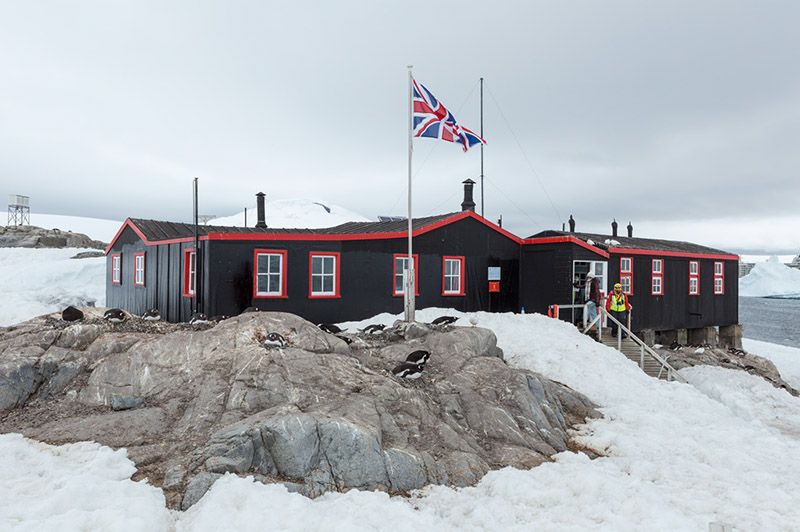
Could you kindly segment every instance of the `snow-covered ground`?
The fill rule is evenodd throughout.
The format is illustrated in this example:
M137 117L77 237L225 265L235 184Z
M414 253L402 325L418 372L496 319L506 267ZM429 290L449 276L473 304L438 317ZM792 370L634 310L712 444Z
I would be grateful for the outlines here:
M457 490L439 486L418 491L410 498L390 497L383 493L353 491L309 500L275 485L268 486L233 476L222 477L198 504L183 514L167 510L162 492L146 483L129 480L134 469L124 450L115 451L90 442L53 447L10 434L0 436L0 530L139 530L143 531L294 530L602 530L707 530L709 521L728 523L740 530L798 530L800 511L795 485L800 473L800 400L752 375L722 368L700 367L681 371L691 384L668 383L649 378L621 354L580 335L570 324L538 315L477 313L478 325L494 330L510 364L535 371L583 393L599 405L604 417L582 426L576 435L579 442L605 455L595 460L568 452L557 455L555 461L527 471L507 468L487 474L477 486ZM79 250L1 250L0 255L0 294L7 307L19 304L26 310L13 318L0 316L1 325L41 313L32 303L59 294L94 296L104 288L105 260L66 258ZM800 350L746 339L745 349L773 360L786 380L800 387ZM456 325L469 326L469 315L443 309L424 309L416 317L426 322L444 313L463 317ZM391 325L398 316L385 314L345 326L352 327L379 322Z
M606 455L596 460L568 452L557 455L555 461L530 470L505 469L487 474L477 486L458 490L439 486L420 490L409 499L360 490L308 500L279 486L265 486L251 480L226 475L196 506L184 513L167 512L161 492L143 482L130 482L132 467L123 450L115 452L90 444L50 447L11 435L0 436L0 464L4 465L0 494L0 523L23 530L49 530L55 522L64 530L108 529L201 531L234 530L386 530L707 530L709 521L728 523L740 530L795 530L800 514L795 485L800 472L800 400L747 373L703 366L681 372L692 384L669 383L649 378L622 355L581 335L570 324L538 315L493 314L478 312L479 325L494 330L510 364L534 370L582 392L601 406L604 417L580 428L578 441ZM785 359L779 367L800 375L800 349L779 348ZM444 309L426 309L417 314L421 321L446 313L464 317L457 325L469 326L467 315ZM393 322L398 316L382 315L350 326ZM759 343L757 354L771 356L775 345Z
M756 263L750 273L739 280L739 295L753 297L777 296L790 297L800 297L800 270L788 267L775 256L766 262Z

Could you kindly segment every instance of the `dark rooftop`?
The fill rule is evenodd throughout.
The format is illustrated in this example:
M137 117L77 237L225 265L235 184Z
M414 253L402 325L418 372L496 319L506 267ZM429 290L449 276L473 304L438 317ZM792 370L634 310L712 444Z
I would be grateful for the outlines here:
M603 235L599 234L549 230L532 235L528 239L567 236L572 236L585 242L592 241L594 246L604 250L612 247L652 251L663 251L683 253L711 254L720 255L736 255L729 252L688 242L634 237ZM620 243L611 246L605 242L610 239Z

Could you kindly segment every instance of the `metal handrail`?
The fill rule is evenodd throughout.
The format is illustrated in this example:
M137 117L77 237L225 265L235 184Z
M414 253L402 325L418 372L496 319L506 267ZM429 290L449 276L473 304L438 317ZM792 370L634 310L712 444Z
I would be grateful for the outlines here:
M599 307L598 317L592 323L596 321L603 315L612 320L617 324L620 329L620 334L618 334L618 340L619 350L621 350L621 343L623 332L628 334L631 339L640 346L641 350L640 367L644 370L644 354L645 352L661 364L661 368L659 372L659 379L664 369L667 368L667 380L678 380L684 384L689 382L679 374L676 369L669 364L665 358L663 358L645 343L624 325L606 311L605 308Z

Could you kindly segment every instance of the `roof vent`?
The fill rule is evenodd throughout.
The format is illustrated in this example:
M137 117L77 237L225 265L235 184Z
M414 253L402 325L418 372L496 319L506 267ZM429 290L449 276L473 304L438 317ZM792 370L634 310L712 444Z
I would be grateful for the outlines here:
M262 191L256 194L257 198L257 222L255 226L257 228L268 228L265 219L265 195Z
M464 199L461 205L463 211L469 210L474 212L476 204L473 199L473 187L475 183L474 181L468 178L467 180L463 181L464 187Z
M617 237L618 235L617 230L618 232L618 225L615 219L614 218L611 225L612 227L612 235L613 237Z
M627 228L628 237L631 238L633 237L633 227L630 221L629 221Z

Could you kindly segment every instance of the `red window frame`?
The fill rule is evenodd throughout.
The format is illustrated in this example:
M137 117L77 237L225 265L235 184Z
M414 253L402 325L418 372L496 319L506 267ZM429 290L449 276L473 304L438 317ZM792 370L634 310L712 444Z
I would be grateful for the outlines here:
M253 277L253 299L260 299L288 298L287 289L288 263L287 258L288 254L286 250L254 249ZM281 265L280 294L258 293L258 255L277 255L281 256Z
M699 295L699 261L689 261L689 295ZM693 286L693 281L694 283L694 289Z
M663 259L652 259L651 268L651 295L664 295L663 278L663 267L664 269ZM656 291L656 280L658 280L658 291ZM659 267L657 272L656 270L656 263Z
M714 295L724 295L724 262L714 262Z
M121 254L111 254L111 266L112 270L111 275L111 282L114 284L121 284L122 266L121 258Z
M139 286L145 286L145 265L146 263L144 251L139 253L134 253L134 285ZM140 283L138 279L139 273L138 263L141 256L141 278Z
M394 254L392 264L392 295L396 297L404 297L404 289L400 291L396 291L395 288L396 266L398 257L408 259L408 253L403 254ZM419 258L418 254L413 254L415 282L415 296L419 296Z
M196 297L197 271L197 256L195 248L185 248L183 254L183 297ZM191 268L192 264L194 265L194 269Z
M336 298L340 298L340 252L309 252L309 289L308 298L313 299ZM334 257L334 288L333 293L314 293L312 288L313 286L313 261L315 257Z
M464 274L465 258L464 256L443 256L442 269L442 296L465 296L465 278ZM456 261L459 265L459 273L458 277L459 287L457 291L445 291L446 281L445 274L447 261Z
M632 295L632 281L633 277L632 273L633 261L632 257L620 257L620 283L623 288L623 292L627 295ZM627 268L624 267L625 262L623 261L627 261Z

